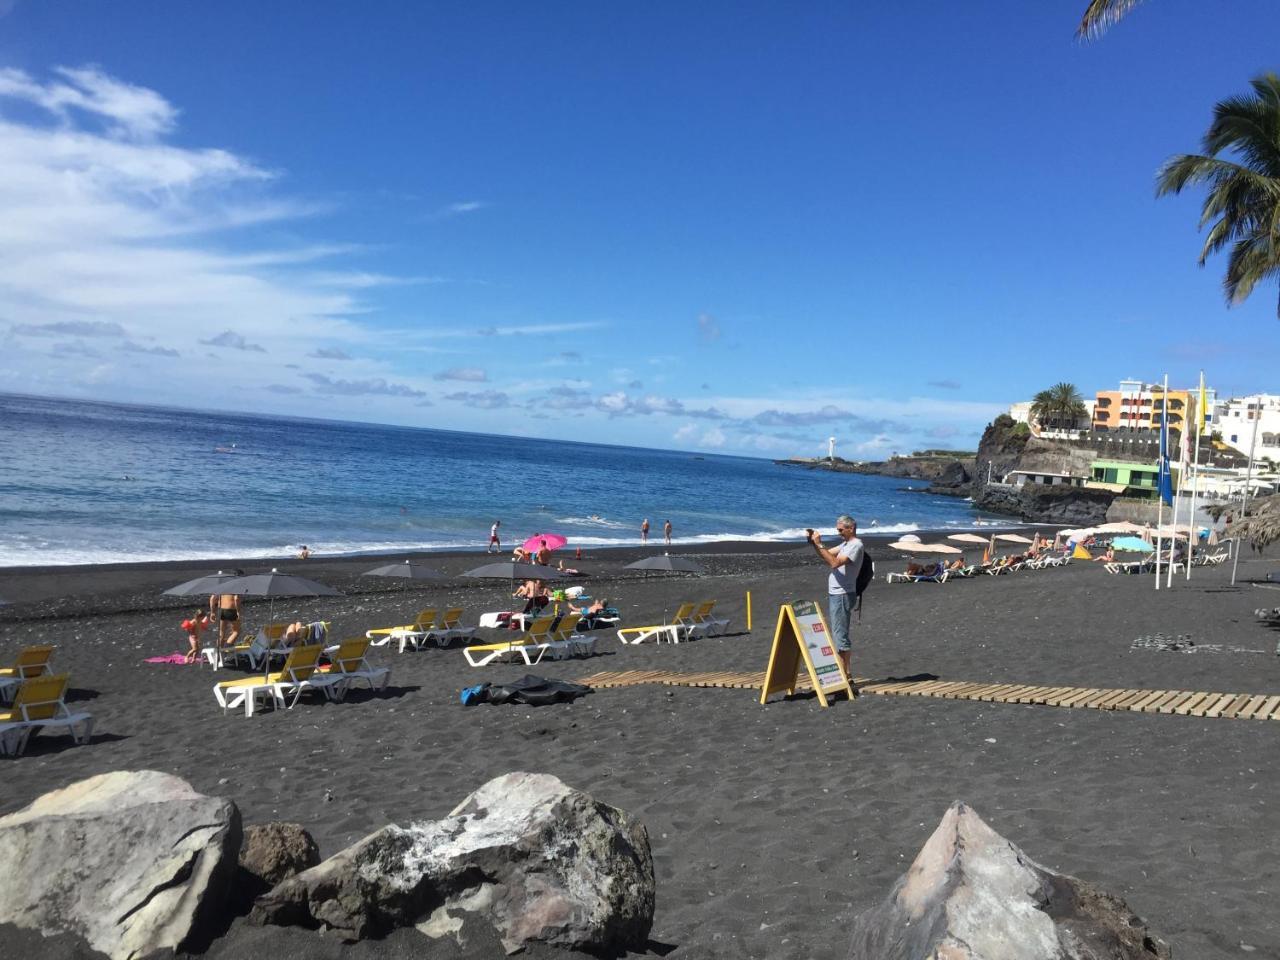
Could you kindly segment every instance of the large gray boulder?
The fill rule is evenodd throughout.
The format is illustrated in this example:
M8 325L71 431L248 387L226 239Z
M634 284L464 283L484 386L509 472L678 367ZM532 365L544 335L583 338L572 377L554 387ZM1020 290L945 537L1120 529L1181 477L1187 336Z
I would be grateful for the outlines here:
M328 927L347 940L383 936L393 928L412 925L432 937L459 933L466 913L489 922L509 951L531 942L596 951L635 949L647 942L655 905L653 863L646 829L621 811L604 804L548 775L513 773L491 780L464 800L446 819L386 827L281 884L257 901L250 922Z
M1029 859L1019 848L995 832L971 809L959 801L949 808L940 824L885 902L855 920L850 960L918 960L925 957L952 960L1168 960L1171 952L1122 901L1077 879L1053 872Z
M74 933L114 960L136 960L166 948L180 948L219 918L236 865L241 836L240 815L232 801L204 796L178 777L154 771L118 772L92 777L41 796L27 807L0 819L0 922L38 930L43 934Z

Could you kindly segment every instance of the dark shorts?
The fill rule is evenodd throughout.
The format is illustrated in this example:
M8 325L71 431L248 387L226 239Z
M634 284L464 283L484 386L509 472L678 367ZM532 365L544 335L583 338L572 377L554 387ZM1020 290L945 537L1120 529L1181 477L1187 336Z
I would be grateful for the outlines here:
M220 609L220 620L227 622L233 622L238 620L238 613L235 609L227 608Z

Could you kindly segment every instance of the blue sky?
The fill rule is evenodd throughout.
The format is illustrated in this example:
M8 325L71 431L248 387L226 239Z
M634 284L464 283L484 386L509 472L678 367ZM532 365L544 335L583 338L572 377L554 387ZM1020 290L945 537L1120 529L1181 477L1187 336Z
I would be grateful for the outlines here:
M1221 393L1276 390L1276 286L1262 287L1246 305L1228 310L1220 294L1221 261L1199 270L1198 196L1155 201L1153 175L1166 156L1196 149L1214 103L1277 63L1274 0L1236 0L1229 20L1204 0L1152 0L1094 44L1072 39L1084 1L866 4L426 4L324 2L117 3L0 0L0 389L762 455L817 454L833 433L843 455L867 457L930 446L972 446L994 412L1062 378L1090 393L1131 376L1191 383L1202 366Z

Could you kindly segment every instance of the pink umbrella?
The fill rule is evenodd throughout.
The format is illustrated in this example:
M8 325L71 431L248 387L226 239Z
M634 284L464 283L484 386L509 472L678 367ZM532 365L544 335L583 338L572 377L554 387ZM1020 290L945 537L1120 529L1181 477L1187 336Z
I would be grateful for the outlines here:
M568 539L562 535L546 533L538 533L528 538L522 545L525 550L532 554L536 554L544 541L548 550L554 551L566 545Z

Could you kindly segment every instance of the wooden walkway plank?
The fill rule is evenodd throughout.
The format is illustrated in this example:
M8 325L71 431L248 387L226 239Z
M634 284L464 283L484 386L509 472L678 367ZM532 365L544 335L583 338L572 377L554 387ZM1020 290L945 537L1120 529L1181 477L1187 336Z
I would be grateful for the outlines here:
M1227 708L1223 710L1221 715L1229 719L1235 718L1249 700L1250 696L1241 694L1236 697Z
M1176 714L1184 716L1190 715L1195 708L1210 694L1202 692L1197 692L1177 706L1174 711Z
M1252 719L1257 710L1261 708L1267 699L1267 695L1253 695L1237 716L1242 719Z
M1280 704L1280 696L1273 696L1267 698L1262 708L1254 713L1254 719L1260 719L1264 720L1270 718Z
M1206 709L1202 715L1207 718L1217 718L1225 707L1234 700L1234 695L1230 694L1223 694L1214 698L1213 703Z

